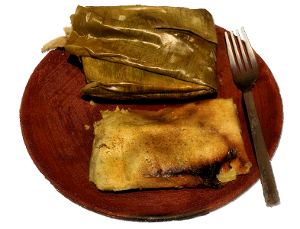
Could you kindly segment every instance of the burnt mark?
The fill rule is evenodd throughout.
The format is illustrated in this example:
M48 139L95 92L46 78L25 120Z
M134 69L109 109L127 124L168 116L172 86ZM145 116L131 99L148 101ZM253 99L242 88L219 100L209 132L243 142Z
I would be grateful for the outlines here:
M228 152L227 156L225 157L226 161L225 162L229 161L238 157L237 156L238 153L234 147L232 147Z
M100 149L104 147L108 149L110 149L106 144L102 144L98 146L96 146L94 147Z
M151 177L165 177L164 173L162 169L158 169L160 170L156 170L158 171L153 174L149 175L146 176Z
M232 147L224 158L220 160L216 160L216 161L210 164L204 165L200 167L198 166L191 166L187 168L171 168L165 171L164 172L161 168L155 173L147 176L150 177L160 177L167 178L173 176L186 175L188 174L193 176L200 177L203 179L203 184L214 188L220 188L220 183L217 179L216 176L219 172L221 167L224 163L228 162L236 158L238 153L234 147Z

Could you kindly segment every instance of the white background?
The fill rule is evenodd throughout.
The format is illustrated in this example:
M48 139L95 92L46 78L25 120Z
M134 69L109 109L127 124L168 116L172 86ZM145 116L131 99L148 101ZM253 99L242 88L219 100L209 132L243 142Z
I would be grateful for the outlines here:
M0 174L1 178L0 201L1 216L0 223L0 228L85 228L109 228L113 227L148 228L187 228L191 227L202 228L206 227L213 228L270 228L274 226L289 228L300 228L299 217L299 196L298 192L299 182L299 122L296 112L299 102L299 67L300 63L299 32L299 8L296 1L265 1L261 0L241 1L216 1L210 0L194 1L139 1L135 0L121 1L59 1L7 1L1 4L1 33L0 37L1 41L1 117L1 159ZM34 69L45 55L40 52L41 47L51 39L63 35L63 27L70 25L69 16L74 13L77 5L106 5L136 4L175 6L182 6L192 8L206 8L213 16L216 24L229 30L233 30L244 26L253 47L264 60L271 70L279 86L284 106L284 123L282 135L279 146L272 161L273 167L281 199L281 205L271 208L265 206L260 182L256 183L250 190L233 202L207 215L187 220L155 223L149 223L131 222L109 218L89 211L73 203L60 194L38 170L28 154L21 135L19 116L19 111L22 95L28 80Z

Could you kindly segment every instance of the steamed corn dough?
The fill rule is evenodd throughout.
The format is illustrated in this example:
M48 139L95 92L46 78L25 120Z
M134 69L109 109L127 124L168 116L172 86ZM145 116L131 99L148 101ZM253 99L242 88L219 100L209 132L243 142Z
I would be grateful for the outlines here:
M94 124L94 132L95 136L90 164L89 179L102 191L117 191L133 189L197 187L203 185L213 187L219 187L230 181L235 180L237 175L245 174L249 172L251 164L246 154L237 115L237 111L232 99L216 99L194 103L190 103L178 108L168 108L157 111L127 110L101 111L103 118Z

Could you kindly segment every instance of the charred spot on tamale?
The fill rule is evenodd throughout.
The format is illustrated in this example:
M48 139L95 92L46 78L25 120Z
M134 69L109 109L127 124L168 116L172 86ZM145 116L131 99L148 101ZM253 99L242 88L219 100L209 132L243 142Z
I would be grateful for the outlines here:
M153 174L147 174L144 176L149 177L169 177L183 175L189 174L197 177L201 177L207 185L211 186L218 187L219 181L216 176L216 175L220 173L220 170L221 166L233 159L237 158L237 151L233 148L231 148L223 159L217 159L213 163L209 164L205 164L197 167L198 166L193 165L187 168L180 168L176 167L168 168L168 169L164 171L160 169L156 172ZM242 167L246 164L241 164L241 168Z

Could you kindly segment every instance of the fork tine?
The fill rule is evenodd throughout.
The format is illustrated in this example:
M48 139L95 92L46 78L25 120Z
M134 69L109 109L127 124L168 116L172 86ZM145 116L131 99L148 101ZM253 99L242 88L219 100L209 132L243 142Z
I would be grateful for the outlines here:
M241 59L239 52L239 49L238 49L234 35L232 31L230 31L231 38L233 45L235 54L238 64L240 71L241 72L245 72Z
M251 46L250 42L244 29L244 27L241 27L241 31L245 41L245 43L249 57L252 67L253 68L258 69L257 61L256 60L255 55Z
M247 57L245 51L244 46L243 46L241 38L238 30L236 30L237 36L238 41L241 52L244 62L244 63L246 70L247 71L251 70L249 65Z
M234 76L235 76L239 73L238 72L235 60L233 51L230 40L229 39L228 33L226 31L225 33L225 40L226 42L228 55L231 68L233 75Z

